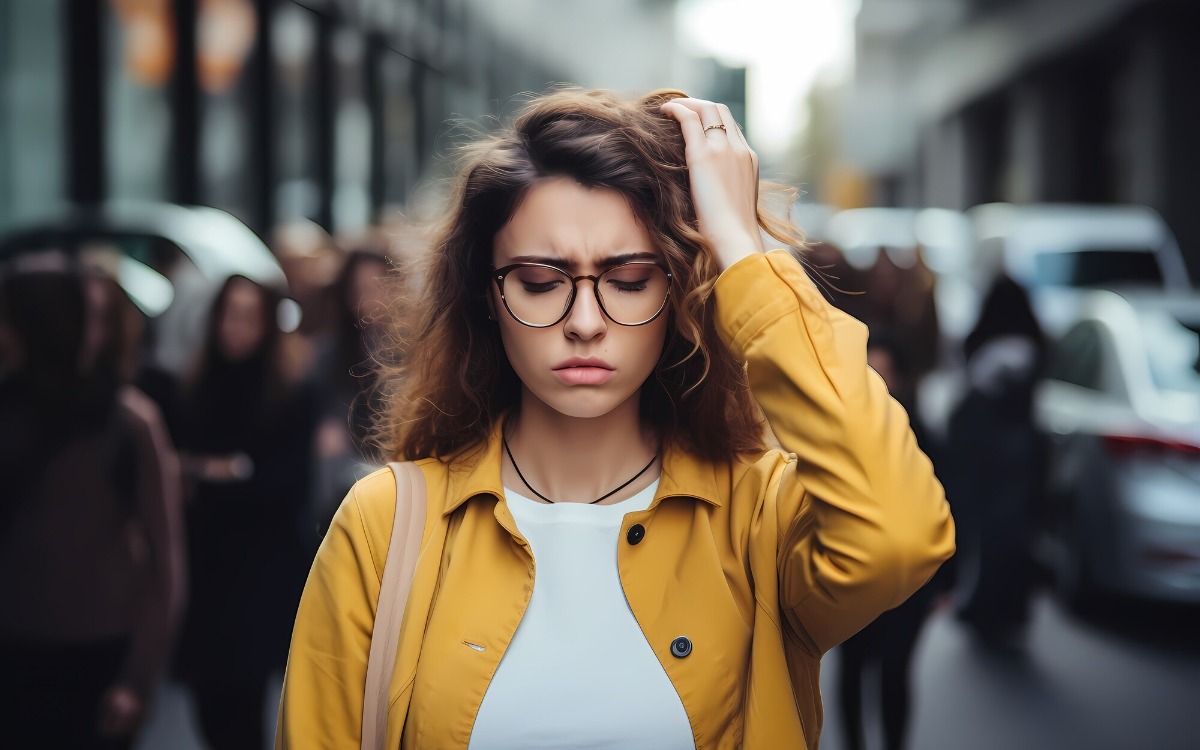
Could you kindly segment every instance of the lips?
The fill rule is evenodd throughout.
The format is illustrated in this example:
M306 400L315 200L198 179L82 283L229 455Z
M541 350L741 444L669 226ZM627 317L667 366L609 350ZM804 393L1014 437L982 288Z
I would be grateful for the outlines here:
M579 358L575 357L560 363L553 368L553 372L560 381L568 385L598 385L602 384L611 378L614 372L614 368L606 362L597 358Z

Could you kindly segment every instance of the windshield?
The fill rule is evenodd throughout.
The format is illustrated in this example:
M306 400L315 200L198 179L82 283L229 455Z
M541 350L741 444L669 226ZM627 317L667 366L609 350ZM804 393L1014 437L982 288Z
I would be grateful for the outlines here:
M1156 387L1162 391L1200 394L1200 325L1200 321L1190 321L1191 325L1187 325L1167 313L1157 311L1142 313L1142 330L1152 379Z
M1149 249L1130 248L1126 249L1086 249L1070 252L1039 253L1035 257L1035 283L1039 286L1079 287L1104 287L1121 284L1139 284L1163 286L1164 282L1163 274L1155 253Z

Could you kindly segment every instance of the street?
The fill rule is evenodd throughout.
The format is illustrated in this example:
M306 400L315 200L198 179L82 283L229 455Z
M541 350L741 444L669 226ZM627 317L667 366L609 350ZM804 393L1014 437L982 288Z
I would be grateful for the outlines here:
M1116 605L1086 621L1075 620L1045 596L1036 602L1027 652L1023 658L986 652L974 645L967 632L946 613L937 612L925 626L914 660L915 694L909 746L912 750L1195 750L1200 744L1200 611L1166 607L1139 608L1135 605ZM839 750L843 747L836 717L836 658L826 658L823 679L826 713L822 750ZM868 722L868 748L882 747L877 722Z
M965 631L944 611L933 615L922 634L914 664L915 694L909 748L915 750L1193 750L1200 745L1200 623L1200 611L1167 607L1117 606L1084 622L1073 618L1047 597L1040 597L1035 606L1027 653L1024 658L989 653L975 647ZM155 712L138 747L142 750L201 750L185 693L175 684L161 690ZM843 749L836 717L836 658L826 658L823 680L826 710L822 750ZM881 748L877 721L868 721L868 747ZM274 715L265 718L264 733L269 737Z

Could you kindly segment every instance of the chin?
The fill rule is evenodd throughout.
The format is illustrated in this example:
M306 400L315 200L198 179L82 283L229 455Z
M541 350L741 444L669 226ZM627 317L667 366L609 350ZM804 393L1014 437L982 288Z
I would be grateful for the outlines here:
M564 389L560 387L532 395L554 411L565 416L578 419L592 419L606 416L626 404L631 398L635 399L639 398L640 388L630 393L619 393L602 388L578 386Z

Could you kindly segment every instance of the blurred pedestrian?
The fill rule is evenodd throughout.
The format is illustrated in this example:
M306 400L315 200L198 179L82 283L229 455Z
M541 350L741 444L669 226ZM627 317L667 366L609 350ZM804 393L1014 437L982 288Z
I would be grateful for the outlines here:
M165 667L184 595L184 559L178 463L156 406L127 382L136 356L128 322L137 311L114 281L67 271L48 270L7 275L0 284L0 316L8 345L8 368L0 384L0 599L0 719L5 746L25 748L129 748L145 717L151 693Z
M866 318L865 274L849 263L840 247L828 241L811 242L806 250L796 253L814 282L833 306L860 320Z
M356 483L336 514L314 563L296 620L279 718L277 747L657 747L816 748L820 732L819 663L824 652L918 588L953 550L953 525L940 487L896 404L866 366L865 327L830 306L788 251L764 252L762 229L783 245L801 245L800 232L759 207L758 161L727 107L666 91L625 102L608 92L570 90L532 99L513 124L467 147L453 200L429 258L424 292L398 314L405 354L387 412L391 458L417 460L429 504L420 547L392 661L380 662L382 682L366 689L367 658L393 522L417 500L384 469ZM787 452L764 447L763 413ZM363 728L364 702L380 707L385 721Z
M236 275L223 285L213 304L198 366L185 386L179 440L190 490L187 515L192 595L180 648L178 673L194 694L203 739L215 750L262 747L267 685L272 674L283 666L290 629L307 564L299 537L311 488L316 406L313 392L283 366L282 333L277 324L278 292Z
M882 723L885 750L901 750L905 745L912 701L912 656L920 633L941 583L941 570L933 579L900 605L885 612L838 648L839 660L838 682L839 714L844 744L846 750L861 750L866 747L864 708L874 702L865 702L864 687L877 684L878 707ZM931 434L922 424L915 406L916 391L906 353L898 341L886 333L872 330L867 346L867 361L888 387L889 392L907 411L918 444L937 466L939 450L932 444ZM864 679L870 671L877 673L878 683Z
M373 423L381 408L381 395L377 385L376 353L383 339L387 313L386 288L389 266L385 256L362 250L349 252L331 290L335 307L334 326L318 341L314 375L321 401L321 419L317 440L319 463L316 498L318 525L322 535L347 487L372 470L364 468L379 464L379 457L370 442Z
M997 276L984 298L979 319L964 343L967 392L950 416L944 479L959 528L955 594L957 616L987 645L1017 648L1027 620L1034 575L1031 547L1034 520L1042 498L1045 464L1045 441L1033 422L1032 397L1045 360L1045 341L1025 290L1008 276Z
M865 294L852 301L851 313L867 324L869 329L887 329L902 347L908 360L914 382L918 382L937 365L939 354L940 331L934 295L935 277L925 264L920 246L907 247L880 247L865 277Z

